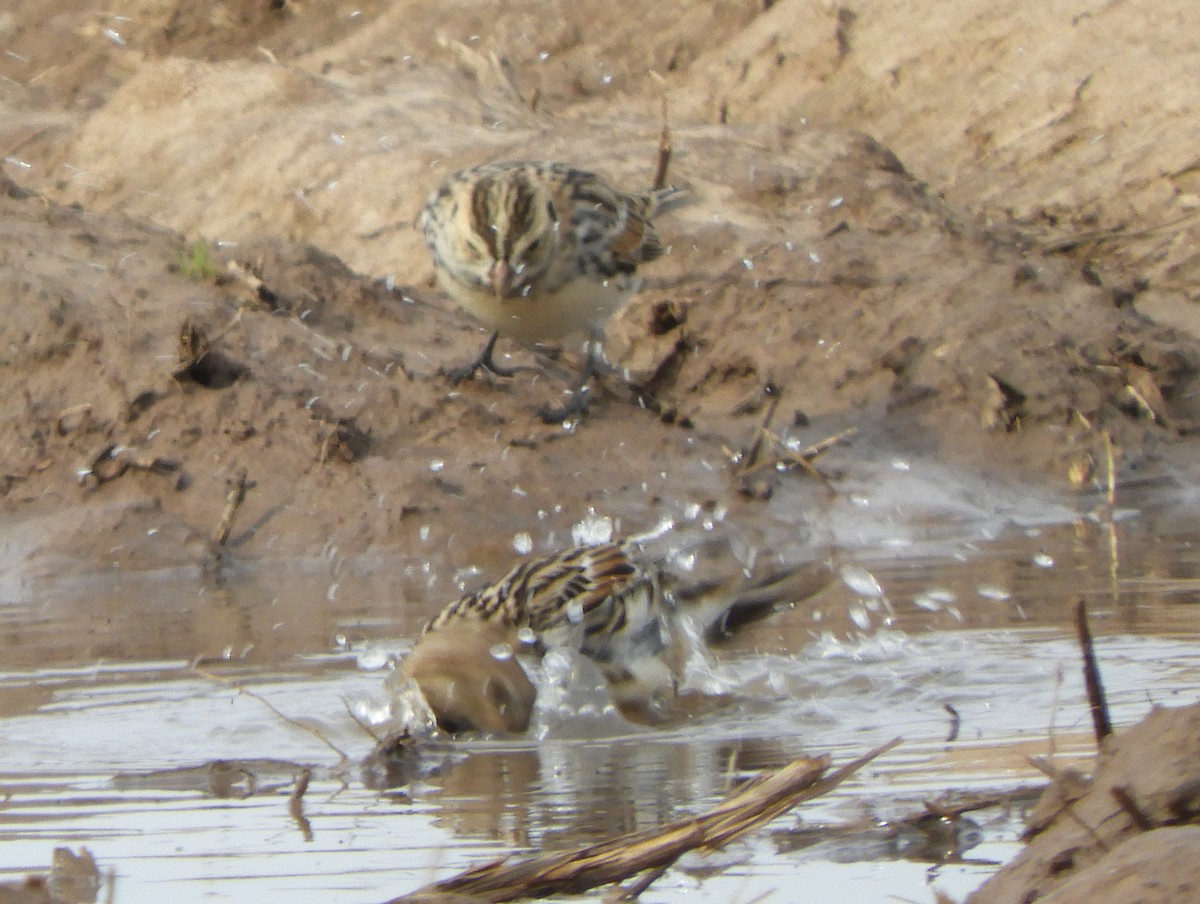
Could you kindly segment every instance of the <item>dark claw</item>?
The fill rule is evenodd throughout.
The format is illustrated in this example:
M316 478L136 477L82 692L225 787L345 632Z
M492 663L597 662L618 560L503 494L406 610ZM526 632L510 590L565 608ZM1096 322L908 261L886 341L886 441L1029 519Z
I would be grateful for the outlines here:
M582 417L586 411L589 400L590 380L596 374L598 364L595 353L594 341L589 341L585 362L574 392L569 400L562 407L544 407L538 410L538 415L545 424L560 424L574 417Z
M588 387L584 385L576 390L564 405L557 407L543 407L538 410L538 414L543 423L550 425L561 424L570 419L577 416L582 417L586 410L589 399Z
M464 365L451 368L441 368L440 373L448 379L451 383L456 385L474 376L476 372L482 369L500 377L512 377L522 368L508 368L497 364L494 360L493 353L499 336L498 332L493 332L484 348L474 360Z

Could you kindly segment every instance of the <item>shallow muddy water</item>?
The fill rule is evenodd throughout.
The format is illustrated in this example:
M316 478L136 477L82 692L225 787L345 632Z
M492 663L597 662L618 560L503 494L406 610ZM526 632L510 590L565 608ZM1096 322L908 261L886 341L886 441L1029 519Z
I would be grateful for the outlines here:
M650 887L643 900L786 901L801 882L813 901L932 901L934 887L960 899L1014 852L1029 788L1044 781L1026 757L1084 760L1094 748L1070 620L1075 600L1087 600L1115 723L1129 725L1154 705L1194 703L1200 683L1200 531L1177 493L1146 490L1108 518L1017 498L933 500L923 493L927 515L880 490L869 496L850 493L821 520L805 524L804 542L831 566L832 583L809 600L745 627L716 651L719 662L706 676L739 702L674 728L647 729L625 723L590 693L541 705L531 739L473 741L429 747L407 782L381 791L358 764L374 742L351 718L382 712L387 658L401 651L455 582L435 558L329 557L311 562L233 562L218 581L198 569L10 580L0 590L0 879L46 869L55 846L89 847L103 870L115 870L115 901L266 900L380 902L500 854L569 848L700 811L723 798L733 781L805 754L829 753L837 765L899 735L905 742L827 797L806 804L716 855L687 857ZM923 811L922 801L992 794L1003 803L971 814L947 839L898 823ZM300 819L288 807L294 780L306 768L313 770Z

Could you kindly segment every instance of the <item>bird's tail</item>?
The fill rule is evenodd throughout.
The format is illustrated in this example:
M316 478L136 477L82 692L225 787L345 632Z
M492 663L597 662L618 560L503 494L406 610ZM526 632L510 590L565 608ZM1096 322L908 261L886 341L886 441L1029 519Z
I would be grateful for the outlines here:
M813 597L833 582L832 570L824 560L783 559L732 534L708 534L698 537L681 537L673 530L654 537L648 537L640 543L645 553L657 561L664 574L663 583L679 611L701 630L708 641L728 637L738 626L765 616L776 610Z
M645 205L642 213L645 218L652 219L661 213L666 212L686 204L695 199L687 189L671 186L667 186L659 189L653 189L645 194Z

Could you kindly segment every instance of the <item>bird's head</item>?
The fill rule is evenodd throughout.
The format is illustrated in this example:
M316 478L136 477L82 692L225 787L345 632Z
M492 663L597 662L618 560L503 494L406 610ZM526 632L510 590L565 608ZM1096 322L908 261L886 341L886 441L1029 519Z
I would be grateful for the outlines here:
M469 279L501 298L525 297L552 265L560 243L560 220L550 191L543 181L520 169L501 169L475 180L460 207L460 214L466 217L466 228L454 230L459 247L454 251Z
M451 733L476 730L517 733L525 731L531 719L537 691L514 654L517 643L512 631L500 626L464 618L425 634L400 665L400 678L412 681L420 690L441 729Z

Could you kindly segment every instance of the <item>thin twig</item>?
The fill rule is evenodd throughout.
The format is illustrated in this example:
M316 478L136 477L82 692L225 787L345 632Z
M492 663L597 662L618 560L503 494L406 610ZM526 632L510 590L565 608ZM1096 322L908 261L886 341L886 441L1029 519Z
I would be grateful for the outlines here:
M764 425L756 429L756 438L749 448L740 454L729 456L739 463L740 479L745 487L751 478L764 471L798 467L817 479L832 493L837 492L830 478L814 464L814 460L829 448L842 442L857 433L857 428L850 428L814 443L798 451L789 448L782 438ZM767 443L772 447L771 457L762 457L762 446ZM774 411L770 410L767 415L773 416ZM753 464L747 463L751 458L755 460Z
M658 191L664 189L667 185L670 162L673 154L673 145L669 126L668 105L665 83L658 75L662 91L661 100L661 125L655 173L652 184L652 191Z
M1114 239L1130 239L1143 237L1179 226L1196 219L1195 213L1164 223L1136 230L1129 230L1122 224L1112 227L1078 233L1058 239L1046 245L1042 250L1045 255L1070 251L1082 244L1100 243Z
M211 536L212 543L217 547L225 547L233 526L233 522L240 507L244 502L247 490L252 485L248 483L246 468L240 468L234 476L226 480L226 487L225 504L219 520Z
M642 874L637 880L628 886L620 889L618 894L607 900L606 904L619 904L635 900L655 881L667 872L672 864L664 864Z
M1048 756L1055 756L1057 752L1056 719L1059 708L1061 692L1065 676L1063 666L1061 662L1056 667L1054 684L1053 685L1051 705L1049 709L1049 722L1047 728Z
M1087 622L1086 603L1081 600L1076 603L1075 614L1075 626L1082 651L1084 675L1088 701L1092 717L1097 745L1102 745L1104 739L1112 733L1112 727L1095 653L1091 633Z
M492 861L388 903L395 904L409 900L428 900L439 894L475 895L489 902L504 902L520 898L572 894L630 878L646 870L666 869L685 853L695 849L715 850L800 803L828 792L858 770L899 743L897 738L825 776L828 758L802 758L745 784L734 796L698 817L689 817L661 827L636 832L564 853L545 853L512 864L506 860Z
M749 472L758 462L759 456L765 441L769 439L774 440L778 437L769 430L780 402L780 398L777 392L768 391L768 399L763 418L755 430L752 441L741 457L741 467L744 472Z
M852 427L810 444L797 454L811 462L830 448L841 443L857 434L858 428Z
M267 699L237 682L213 673L201 668L196 668L195 672L202 677L222 684L261 703L279 718L288 724L310 734L338 755L344 763L349 759L348 755L334 744L316 727L307 725L284 713Z
M1075 799L1065 797L1059 812L1064 812L1078 825L1082 828L1100 849L1107 852L1112 848L1084 818L1077 813L1074 806ZM1040 757L1030 756L1025 759L1029 764L1046 775L1055 783L1061 783L1064 779L1064 774L1047 761Z
M289 798L288 810L290 815L300 828L304 840L310 843L313 839L313 834L310 822L303 812L303 797L308 788L312 774L311 769L305 768L296 781L292 792Z
M1123 810L1128 814L1136 827L1142 831L1151 831L1157 827L1137 803L1128 787L1124 786L1115 786L1110 789L1110 793Z
M944 710L951 716L951 725L946 739L946 743L950 743L956 741L958 737L961 723L961 718L959 713L955 707L948 703L944 705Z

